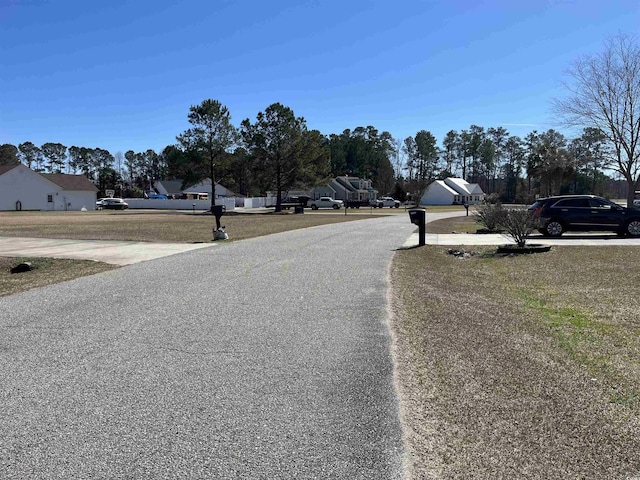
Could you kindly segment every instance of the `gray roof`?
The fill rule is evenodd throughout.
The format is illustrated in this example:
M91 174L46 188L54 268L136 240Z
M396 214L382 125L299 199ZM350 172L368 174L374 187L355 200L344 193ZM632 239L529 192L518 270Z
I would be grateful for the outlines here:
M167 193L172 194L178 194L182 192L182 188L183 180L179 179L174 180L161 180L157 182L163 186Z

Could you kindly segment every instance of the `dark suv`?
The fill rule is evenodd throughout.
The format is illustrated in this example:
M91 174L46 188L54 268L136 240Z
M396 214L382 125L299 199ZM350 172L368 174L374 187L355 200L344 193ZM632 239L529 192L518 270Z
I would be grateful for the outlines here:
M557 196L539 199L529 207L529 211L542 222L539 230L543 235L557 237L566 231L613 231L620 235L640 236L640 208L626 208L601 197L590 195L568 195L566 196Z

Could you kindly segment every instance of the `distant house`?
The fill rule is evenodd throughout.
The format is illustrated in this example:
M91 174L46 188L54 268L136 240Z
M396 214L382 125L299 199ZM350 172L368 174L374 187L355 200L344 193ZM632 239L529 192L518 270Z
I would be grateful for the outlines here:
M378 191L373 189L371 180L354 177L353 176L339 176L333 179L326 185L314 188L311 192L311 198L316 199L326 195L332 198L345 201L356 201L366 203L376 199Z
M182 189L183 180L180 179L155 181L154 188L157 193L173 198L178 198L184 196L193 199L197 199L210 198L212 190L211 185L211 180L207 178L200 182L186 188ZM220 184L216 182L215 189L216 198L236 197L235 193Z
M420 204L429 205L442 205L465 204L469 205L483 203L485 195L481 188L478 184L471 184L460 178L449 177L444 180L437 180L430 184L420 200Z
M211 179L207 178L200 182L187 188L182 190L182 193L186 195L190 198L199 198L206 194L209 199L212 192ZM215 198L219 198L236 197L235 193L216 182L215 185Z
M89 210L95 210L98 190L84 175L53 174L39 173L34 171L22 164L7 166L0 166L0 210L33 210L52 211L81 210L85 208Z
M155 191L159 194L164 195L170 198L179 198L182 193L182 180L159 180L154 183L154 187Z

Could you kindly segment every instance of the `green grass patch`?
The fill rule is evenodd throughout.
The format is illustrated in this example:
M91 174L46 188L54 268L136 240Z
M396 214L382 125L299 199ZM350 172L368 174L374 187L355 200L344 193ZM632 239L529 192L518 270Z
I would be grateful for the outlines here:
M602 344L603 339L611 332L612 327L593 318L589 313L573 306L555 307L548 305L547 301L535 296L531 291L520 288L516 290L516 294L524 303L525 307L531 310L533 315L537 317L540 322L548 327L556 340L557 344L561 348L577 362L588 367L593 374L603 373L609 373L610 369L606 367L607 363L606 358L602 356L594 356L589 354L595 346Z

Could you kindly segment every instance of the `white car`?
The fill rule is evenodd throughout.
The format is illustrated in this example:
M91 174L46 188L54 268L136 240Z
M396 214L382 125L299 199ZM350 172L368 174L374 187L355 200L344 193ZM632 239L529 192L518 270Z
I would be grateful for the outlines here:
M324 208L341 209L344 205L343 201L339 200L332 199L331 197L321 197L318 199L308 201L308 205L312 210L316 210L320 208Z
M129 206L123 199L119 198L104 198L97 202L96 203L96 208L99 210L104 209L126 210Z
M376 200L375 200L373 204L371 205L375 208L382 208L386 207L393 208L399 208L400 206L400 201L396 200L391 197L382 197Z

